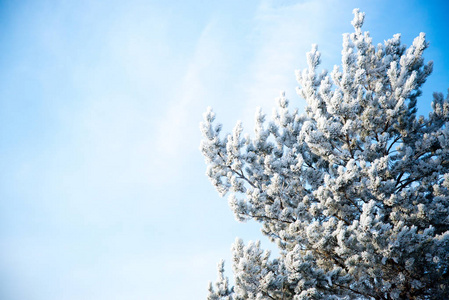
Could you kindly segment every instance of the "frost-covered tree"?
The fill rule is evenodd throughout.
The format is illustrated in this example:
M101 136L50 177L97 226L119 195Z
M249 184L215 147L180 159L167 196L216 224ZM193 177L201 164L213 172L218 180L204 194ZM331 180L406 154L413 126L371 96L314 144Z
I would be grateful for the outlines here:
M209 109L201 126L204 138L201 144L201 150L206 159L208 177L221 195L229 194L229 204L239 221L251 219L260 222L264 234L280 248L280 256L274 259L256 243L243 244L239 239L233 247L233 267L235 286L229 287L220 263L218 283L209 287L209 299L449 299L449 98L438 93L434 94L431 113L426 117L416 115L416 105L422 86L432 69L432 62L424 63L423 52L428 45L422 32L408 48L401 44L399 34L375 47L369 34L361 30L364 14L355 9L353 22L354 33L344 35L341 67L335 66L332 72L316 72L321 58L316 46L307 54L308 68L297 73L298 93L308 104L303 115L288 108L288 100L281 94L271 121L266 122L263 112L257 111L254 137L242 134L242 125L238 123L231 134L220 136L222 126L214 124L215 114Z

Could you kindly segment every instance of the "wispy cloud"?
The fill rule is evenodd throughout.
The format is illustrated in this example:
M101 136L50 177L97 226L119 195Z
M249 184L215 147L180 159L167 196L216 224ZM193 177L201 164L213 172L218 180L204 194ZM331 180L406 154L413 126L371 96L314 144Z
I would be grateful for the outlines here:
M157 120L157 133L154 142L154 162L157 170L162 177L173 176L178 173L176 168L186 162L185 158L198 153L198 147L200 138L198 126L203 110L207 105L207 100L216 97L217 90L221 89L220 79L227 71L227 58L223 51L224 47L216 21L211 21L203 30L197 40L194 53L187 64L187 68L179 82L174 82L173 87L175 91L172 99L160 99L167 102L168 106L164 113Z

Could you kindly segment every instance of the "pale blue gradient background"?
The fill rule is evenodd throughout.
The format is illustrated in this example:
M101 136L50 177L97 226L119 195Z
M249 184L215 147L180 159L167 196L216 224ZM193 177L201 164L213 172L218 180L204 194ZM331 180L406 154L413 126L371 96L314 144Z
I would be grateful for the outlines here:
M208 281L216 279L216 263L222 258L230 260L230 246L237 235L247 240L261 238L257 224L238 224L228 208L226 199L219 198L204 174L205 166L198 148L201 139L198 125L207 106L212 106L229 132L238 119L243 119L246 130L251 131L256 107L260 106L269 114L279 91L285 90L293 105L304 108L304 101L296 96L294 70L305 67L305 54L313 43L317 43L322 54L323 66L329 69L340 60L341 33L351 31L352 9L359 6L367 15L364 29L370 31L376 44L401 31L404 43L409 44L423 30L431 44L424 57L435 61L434 73L427 82L418 113L429 113L432 91L446 92L449 85L449 28L447 21L447 1L228 1L36 1L0 1L0 300L117 299L206 299ZM270 247L264 238L263 245Z

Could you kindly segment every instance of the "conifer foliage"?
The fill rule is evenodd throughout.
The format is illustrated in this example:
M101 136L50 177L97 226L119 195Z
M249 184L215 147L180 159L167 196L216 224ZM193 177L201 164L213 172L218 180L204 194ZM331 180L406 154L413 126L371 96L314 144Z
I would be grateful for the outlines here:
M417 116L416 104L421 92L420 88L432 71L432 62L424 63L423 52L428 45L422 32L408 48L401 43L399 34L375 47L368 32L361 32L365 14L356 9L352 23L355 32L344 35L341 67L335 66L331 73L316 71L321 61L316 45L307 55L308 68L296 74L300 86L296 92L308 102L304 115L289 107L289 102L282 93L270 122L260 110L256 114L256 124L253 136L242 134L242 125L238 123L231 134L221 135L222 126L214 122L215 114L209 107L200 126L203 134L201 149L206 161L208 177L221 195L229 194L229 204L239 221L252 219L260 222L264 234L280 248L280 255L272 260L256 241L245 245L240 239L234 244L232 265L235 285L230 287L223 273L223 262L219 266L219 280L209 287L208 300L277 299L449 299L449 98L439 93L434 94L431 113L427 117Z

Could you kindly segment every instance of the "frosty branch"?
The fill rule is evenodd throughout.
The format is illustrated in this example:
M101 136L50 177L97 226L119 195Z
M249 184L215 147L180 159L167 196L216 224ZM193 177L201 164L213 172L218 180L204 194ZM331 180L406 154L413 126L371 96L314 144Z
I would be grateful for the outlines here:
M317 72L321 57L316 45L307 55L308 68L297 72L298 95L307 101L304 115L291 109L284 93L277 100L277 107L270 122L261 111L257 111L254 137L242 135L243 127L239 122L232 133L221 136L222 126L215 123L215 113L209 108L200 127L204 136L200 148L206 160L208 177L221 195L229 194L229 204L238 220L254 219L262 224L262 232L278 245L281 255L274 259L256 243L245 244L238 239L233 247L233 266L235 286L229 287L221 266L218 281L209 290L209 300L272 299L449 299L449 98L438 93L434 94L431 113L426 117L417 117L416 105L421 93L421 88L432 71L432 62L424 63L423 54L428 44L422 32L408 48L402 44L399 34L381 44L374 45L370 33L361 31L365 15L354 9L353 33L344 35L341 66L335 66L331 72Z

